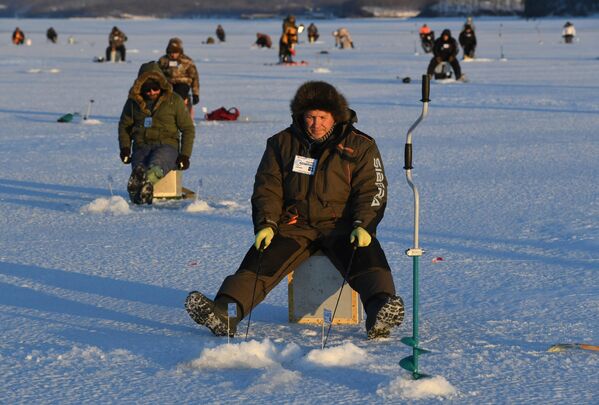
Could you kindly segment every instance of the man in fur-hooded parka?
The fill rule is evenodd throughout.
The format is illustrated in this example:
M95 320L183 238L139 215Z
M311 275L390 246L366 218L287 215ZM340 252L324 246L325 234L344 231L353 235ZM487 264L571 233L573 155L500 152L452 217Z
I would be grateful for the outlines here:
M343 275L352 261L346 281L360 296L372 325L378 311L393 298L393 309L398 309L401 298L397 297L390 269L382 249L375 236L377 227L383 216L387 201L387 182L380 154L374 139L352 126L357 120L355 112L350 109L344 96L328 83L315 81L301 85L290 104L293 124L269 138L255 177L252 205L255 243L248 251L237 272L225 279L216 296L214 306L216 314L229 303L236 302L240 319L249 313L282 279L316 251L322 250ZM332 125L327 131L315 135L312 119L321 115L331 119ZM394 318L391 326L397 326L402 319ZM360 245L353 254L352 240ZM198 297L194 291L187 300L193 301ZM219 329L206 324L217 336ZM369 242L357 241L362 236Z
M121 160L126 164L131 163L133 172L140 165L148 175L141 176L140 183L147 179L154 184L171 170L179 169L184 170L188 168L195 136L195 128L188 111L181 97L173 92L172 86L168 83L159 66L156 62L149 62L142 65L139 70L138 76L130 90L120 118L118 127L120 154ZM151 95L158 93L157 97L152 100ZM129 189L133 201L133 195Z

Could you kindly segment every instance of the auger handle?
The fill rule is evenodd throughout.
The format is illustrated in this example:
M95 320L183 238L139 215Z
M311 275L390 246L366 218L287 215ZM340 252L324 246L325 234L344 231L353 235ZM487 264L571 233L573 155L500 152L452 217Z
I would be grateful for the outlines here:
M429 76L426 74L422 76L422 97L421 102L428 102L430 101L429 97L430 93L430 80Z
M404 153L404 168L405 170L409 170L413 169L412 162L412 145L411 143L407 143L405 144Z
M409 170L413 169L412 162L412 158L413 152L411 138L412 132L415 128L426 115L428 110L428 102L430 102L429 96L430 94L430 79L428 75L422 75L422 98L420 101L424 103L423 108L422 114L409 130L408 133L404 151L404 169Z

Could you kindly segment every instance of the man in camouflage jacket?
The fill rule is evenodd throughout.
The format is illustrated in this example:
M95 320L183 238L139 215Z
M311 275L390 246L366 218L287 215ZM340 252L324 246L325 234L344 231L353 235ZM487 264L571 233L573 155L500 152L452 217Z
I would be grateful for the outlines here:
M195 290L188 295L186 309L195 321L211 329L215 335L227 334L226 308L229 303L236 303L239 316L235 324L266 296L282 279L316 251L321 250L346 278L349 285L359 293L367 313L366 330L369 338L388 336L392 327L399 325L403 318L403 303L396 293L391 271L381 246L375 236L377 226L383 217L387 199L387 181L379 151L373 138L353 127L357 119L344 98L333 86L324 82L307 82L300 87L291 103L293 121L291 126L268 139L266 148L256 174L252 202L255 243L248 251L237 272L224 280L214 302Z
M181 39L175 37L170 39L166 49L166 54L159 59L158 63L169 83L173 86L173 90L182 97L189 109L191 110L191 104L196 105L199 101L199 91L200 89L198 72L193 60L184 53L183 47ZM192 99L190 104L189 96L190 88L192 93Z
M108 37L109 45L106 49L106 60L107 62L111 61L111 54L114 50L116 52L120 55L120 59L123 63L126 58L126 49L124 44L128 38L118 27L114 26L111 31Z

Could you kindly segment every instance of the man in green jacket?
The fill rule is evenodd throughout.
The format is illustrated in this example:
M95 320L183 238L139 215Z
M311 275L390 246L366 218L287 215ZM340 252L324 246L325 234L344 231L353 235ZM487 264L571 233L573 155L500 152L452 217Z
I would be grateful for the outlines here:
M290 105L293 119L291 126L268 139L266 148L256 174L252 202L255 243L248 251L237 272L224 280L214 301L197 291L190 292L184 305L194 321L209 328L217 336L227 335L227 309L229 303L236 303L238 317L230 325L229 333L234 335L236 324L256 305L288 274L316 251L322 250L343 276L352 262L346 281L360 296L367 314L366 326L368 338L386 337L403 319L403 302L396 294L391 271L382 248L375 236L377 226L383 216L387 199L387 182L379 151L373 139L352 126L357 121L355 113L349 109L346 99L330 84L323 82L305 82L298 90ZM353 247L357 248L351 261Z
M131 88L120 118L118 130L119 134L120 157L123 163L132 165L132 173L129 179L127 188L131 201L136 204L152 204L153 185L171 170L185 170L189 168L195 134L195 128L182 98L173 91L157 63L149 62L140 67L137 78Z

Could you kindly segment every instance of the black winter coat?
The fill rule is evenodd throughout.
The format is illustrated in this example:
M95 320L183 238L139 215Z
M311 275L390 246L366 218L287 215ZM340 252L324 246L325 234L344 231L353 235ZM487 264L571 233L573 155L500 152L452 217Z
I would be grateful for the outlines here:
M450 36L448 40L446 41L443 40L443 35L435 41L433 49L433 53L435 57L440 57L441 59L446 61L450 59L450 57L456 57L459 51L459 49L456 40Z
M459 42L460 44L463 48L468 47L475 47L477 43L476 36L473 30L467 31L465 30L460 33L459 38Z

